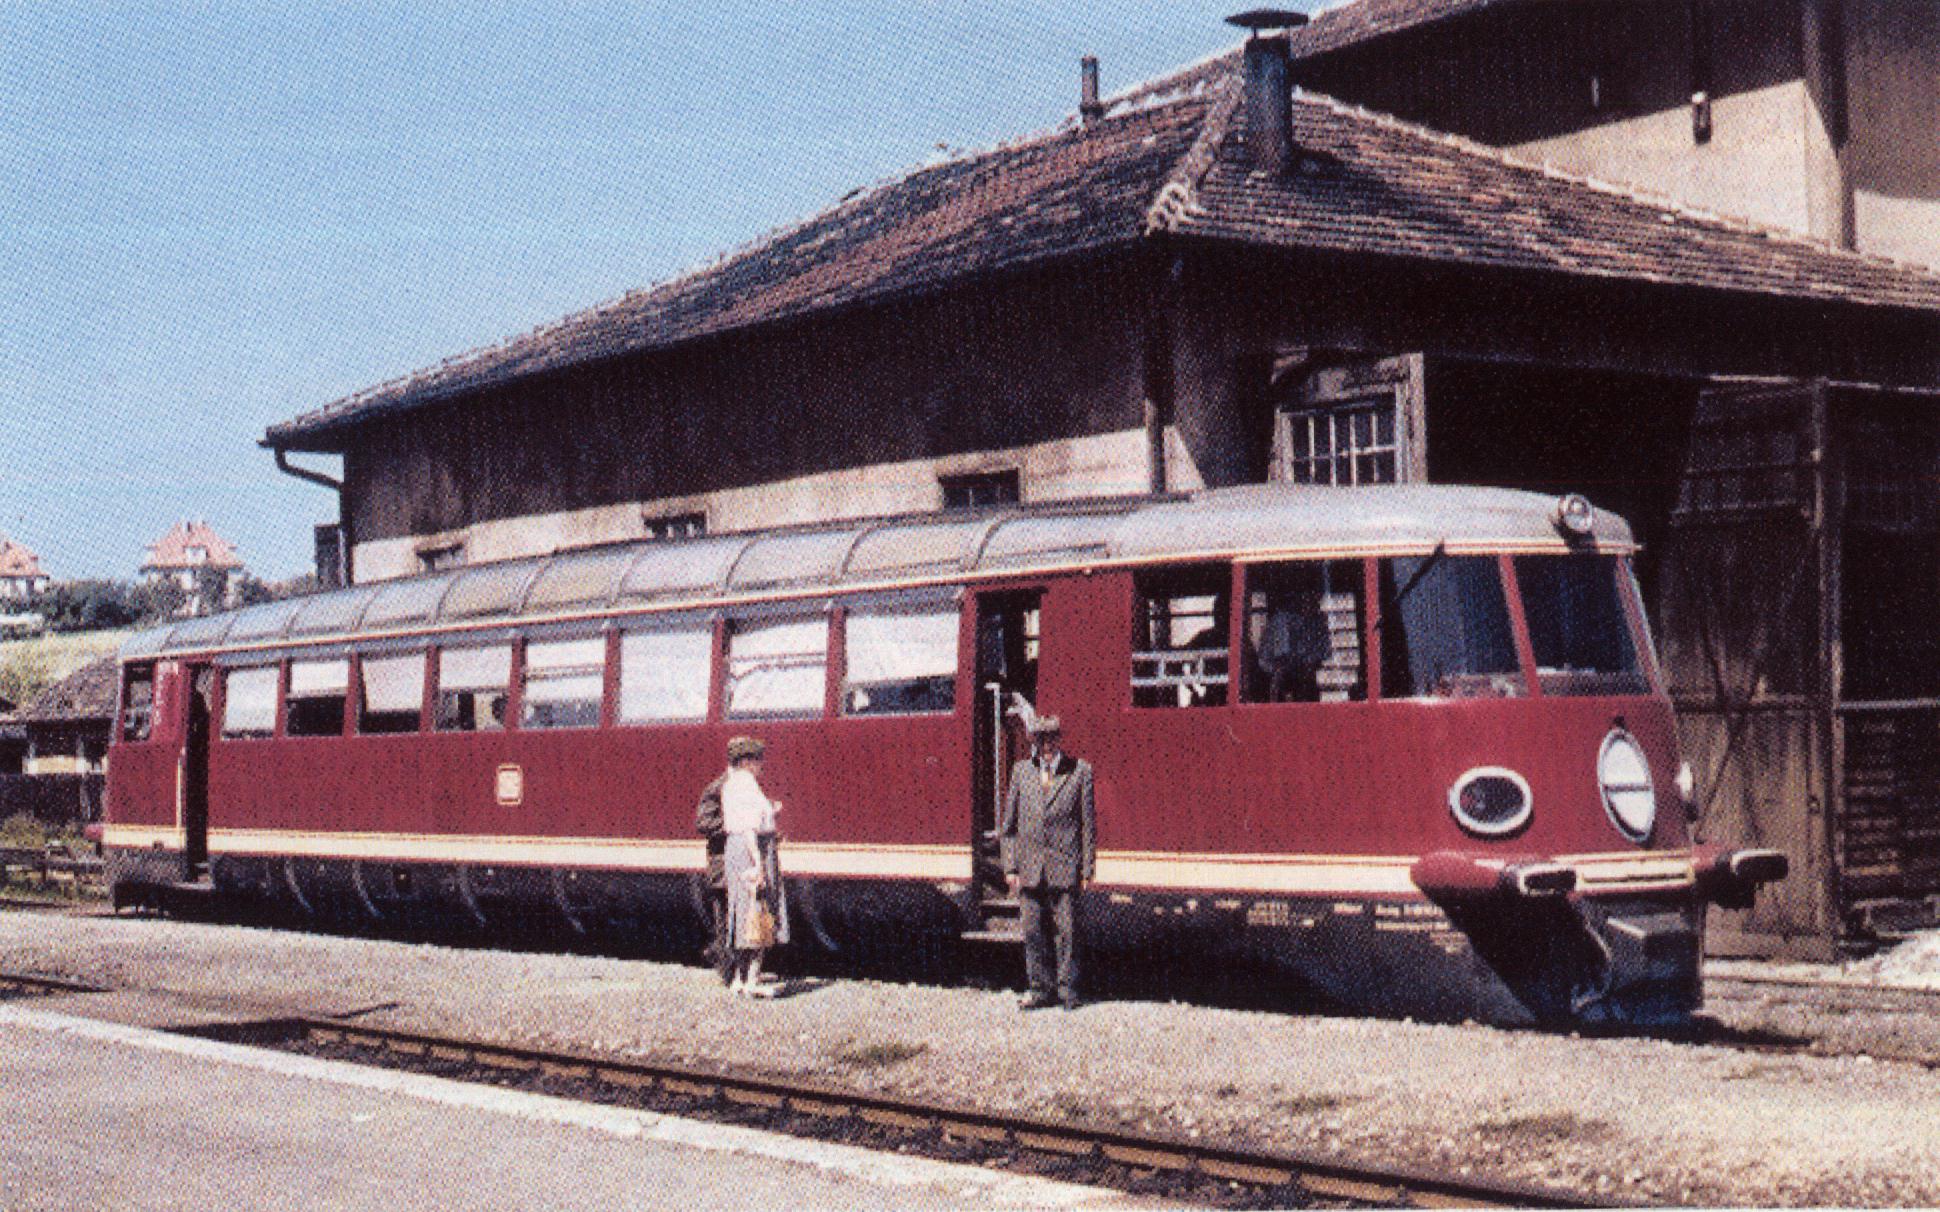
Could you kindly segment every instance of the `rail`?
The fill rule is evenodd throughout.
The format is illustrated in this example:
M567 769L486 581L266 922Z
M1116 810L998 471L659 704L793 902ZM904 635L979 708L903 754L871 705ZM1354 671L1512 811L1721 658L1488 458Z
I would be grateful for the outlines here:
M1415 1169L1360 1166L1307 1154L1228 1147L1197 1140L986 1111L971 1107L860 1092L824 1083L743 1075L701 1068L644 1063L576 1052L537 1049L306 1017L287 1022L310 1043L385 1054L392 1064L466 1064L502 1073L578 1081L623 1092L630 1100L657 1093L744 1109L763 1109L825 1122L851 1120L914 1135L928 1133L956 1143L1015 1148L1077 1163L1114 1163L1137 1170L1187 1175L1304 1195L1309 1199L1381 1206L1567 1208L1611 1205L1609 1195L1591 1196Z

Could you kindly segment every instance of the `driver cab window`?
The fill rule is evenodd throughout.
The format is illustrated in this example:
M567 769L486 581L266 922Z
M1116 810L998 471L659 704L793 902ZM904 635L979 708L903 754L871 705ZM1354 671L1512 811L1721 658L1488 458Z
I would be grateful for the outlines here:
M1361 701L1367 698L1366 661L1362 642L1366 577L1362 563L1355 561L1313 562L1256 566L1248 570L1244 697L1246 702L1263 703Z

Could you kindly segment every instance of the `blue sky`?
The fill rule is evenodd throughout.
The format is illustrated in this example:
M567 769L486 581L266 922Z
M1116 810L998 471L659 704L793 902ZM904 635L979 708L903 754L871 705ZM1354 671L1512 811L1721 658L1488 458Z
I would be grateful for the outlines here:
M1106 93L1237 42L1220 19L1240 1L743 4L601 3L348 4L0 3L0 348L0 533L34 548L53 577L133 576L144 549L179 518L206 518L268 580L307 569L313 523L334 520L334 496L279 474L257 442L268 425L369 385L657 281L949 148L973 148L1053 125L1075 106L1080 54L1099 54Z

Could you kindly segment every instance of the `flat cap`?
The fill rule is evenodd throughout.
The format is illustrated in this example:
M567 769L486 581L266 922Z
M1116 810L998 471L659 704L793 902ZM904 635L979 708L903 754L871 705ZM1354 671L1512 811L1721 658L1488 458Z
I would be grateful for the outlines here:
M765 753L765 743L756 738L747 736L736 736L728 741L726 748L727 757L730 762L748 759L761 759Z

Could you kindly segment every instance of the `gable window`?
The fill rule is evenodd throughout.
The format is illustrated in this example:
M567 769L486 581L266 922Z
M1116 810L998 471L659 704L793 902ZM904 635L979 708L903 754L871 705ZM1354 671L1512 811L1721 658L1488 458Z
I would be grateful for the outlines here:
M419 572L434 572L460 567L465 563L465 551L463 542L453 542L419 548L417 552Z
M964 509L1016 503L1020 501L1020 473L1016 468L1000 471L939 477L942 495L943 508L947 510Z
M153 686L154 672L152 668L128 669L126 676L121 731L121 740L135 742L147 740L151 734L153 721Z
M502 644L486 647L445 649L439 652L435 726L438 731L496 731L504 728L511 666L511 646Z
M425 653L387 657L366 657L361 662L361 705L358 730L364 734L392 734L416 732L420 726L426 664Z
M349 663L347 659L318 661L297 661L291 663L285 731L289 736L340 736L344 729L349 682Z
M1143 707L1216 706L1226 704L1229 678L1229 633L1230 569L1224 565L1142 574L1137 579L1131 670L1133 705Z
M844 715L943 713L953 710L958 646L959 612L953 603L871 605L854 606L846 616L845 649L846 666L841 701Z
M776 718L820 716L825 701L828 619L819 615L789 619L736 621L729 634L727 664L726 708L729 718Z
M270 736L274 732L280 669L273 665L230 669L224 675L224 700L221 733L224 738L258 738Z
M1243 697L1245 701L1262 703L1360 701L1368 697L1363 636L1365 569L1359 561L1315 562L1256 566L1248 570Z
M602 635L575 639L529 643L526 650L524 692L522 696L521 723L523 727L542 729L597 727L603 698L606 641Z
M707 533L705 512L686 512L676 514L657 516L643 516L643 523L647 538L659 540L701 536Z
M689 625L660 630L645 630L626 633L621 639L618 719L622 724L700 722L707 718L713 663L713 627L702 620Z

